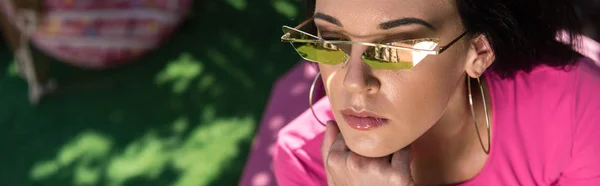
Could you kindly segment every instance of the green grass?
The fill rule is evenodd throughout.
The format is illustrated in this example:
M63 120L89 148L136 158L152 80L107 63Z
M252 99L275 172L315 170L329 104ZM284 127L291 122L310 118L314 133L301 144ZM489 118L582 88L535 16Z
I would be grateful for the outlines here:
M196 1L192 14L172 38L157 50L150 53L131 65L103 71L82 70L54 61L49 65L50 73L64 89L58 94L47 97L38 106L31 106L28 101L26 83L16 75L12 57L6 46L0 46L0 162L0 185L14 186L41 185L81 186L96 185L118 186L133 185L151 186L156 185L236 185L246 160L251 141L258 126L272 83L299 59L289 44L280 43L281 25L294 25L300 22L299 7L300 1L285 0L261 1L228 0L224 1Z

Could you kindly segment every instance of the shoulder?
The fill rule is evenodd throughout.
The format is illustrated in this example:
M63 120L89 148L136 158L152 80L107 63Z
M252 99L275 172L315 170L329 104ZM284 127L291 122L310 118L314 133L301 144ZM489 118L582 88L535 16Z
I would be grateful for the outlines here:
M571 156L568 166L563 170L559 184L562 185L596 185L600 184L600 160L597 155L600 154L600 136L597 134L600 129L600 67L598 63L595 64L590 60L579 62L573 71L572 92L573 93L572 110L570 110L573 114L570 139L572 142L569 152Z
M530 72L522 72L516 73L514 77L504 79L497 76L492 73L486 76L494 97L497 97L518 100L520 104L527 103L528 98L535 98L536 101L541 101L538 99L561 99L559 100L574 98L578 95L583 94L596 94L599 89L600 77L600 63L594 61L588 58L581 57L574 65L562 68L551 67L545 65L541 65L535 68Z
M600 177L600 171L597 171L600 166L600 162L597 156L600 152L600 136L596 135L600 128L600 86L600 67L593 61L587 58L581 58L577 63L565 69L556 68L547 66L539 66L530 72L519 72L512 78L503 79L491 73L485 76L488 85L492 103L492 128L492 154L494 171L528 170L534 170L527 174L514 173L516 177L527 176L522 178L526 179L530 177L547 178L553 175L557 177L565 175L570 178L583 178L585 174ZM511 170L500 168L505 164L511 164Z
M549 95L560 93L570 96L576 105L582 98L596 101L600 100L600 79L600 62L592 60L586 57L581 57L574 65L563 68L565 69L542 66L527 74L522 74L517 78L525 82L529 83L529 87L538 92L538 94Z
M577 83L582 83L586 85L591 85L589 86L597 85L593 87L586 87L589 88L596 88L593 90L598 90L598 85L600 85L600 62L598 61L594 61L588 58L582 58L579 62L575 68L575 72L576 80Z
M495 120L508 130L530 130L537 133L544 132L565 137L576 134L581 125L600 125L600 122L594 123L600 115L594 113L600 113L600 68L598 64L588 58L581 58L577 63L564 69L545 66L539 66L530 72L519 72L513 78L502 79L497 76L485 74L490 92Z
M529 73L521 72L509 79L502 79L492 74L486 76L496 119L508 127L513 126L519 129L530 129L537 132L546 131L552 133L563 131L575 135L581 128L594 127L600 127L600 103L600 65L588 58L581 58L577 63L564 69L545 66L539 66Z
M600 105L600 63L595 63L590 60L586 60L580 62L574 71L573 89L574 99L574 103L575 123L579 125L588 123L590 124L599 125L595 128L600 128Z
M552 82L565 83L569 85L573 85L573 83L583 80L583 81L591 83L600 79L600 62L598 62L586 57L581 57L572 65L560 68L541 65L535 68L530 72L526 72L518 73L515 77L516 80L521 80L538 83L530 85L534 87L537 85L543 86L550 85L556 85ZM561 86L556 88L562 88Z

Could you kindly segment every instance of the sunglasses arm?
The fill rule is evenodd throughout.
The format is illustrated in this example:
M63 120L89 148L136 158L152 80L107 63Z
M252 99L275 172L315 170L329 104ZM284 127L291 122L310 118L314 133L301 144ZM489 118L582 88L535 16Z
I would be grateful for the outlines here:
M469 32L467 31L465 31L465 32L456 38L446 45L445 46L441 46L438 51L437 54L441 54L443 52L459 40L463 37Z
M308 19L301 23L297 26L294 28L298 30L305 26L306 24L312 21L314 17L310 16L312 17Z

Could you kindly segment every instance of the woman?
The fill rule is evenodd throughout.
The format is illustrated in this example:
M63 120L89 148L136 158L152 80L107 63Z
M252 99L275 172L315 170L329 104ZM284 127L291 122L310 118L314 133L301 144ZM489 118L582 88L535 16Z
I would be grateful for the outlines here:
M283 41L290 42L300 55L307 60L318 63L325 89L328 97L314 105L314 115L310 109L280 131L275 153L274 167L279 185L545 185L600 185L600 109L600 69L590 60L573 51L574 40L565 44L556 40L559 32L568 34L573 38L579 31L572 5L565 1L521 1L501 0L481 1L465 0L447 1L425 0L319 0L308 2L312 18L295 28L284 27ZM325 127L318 121L328 121Z

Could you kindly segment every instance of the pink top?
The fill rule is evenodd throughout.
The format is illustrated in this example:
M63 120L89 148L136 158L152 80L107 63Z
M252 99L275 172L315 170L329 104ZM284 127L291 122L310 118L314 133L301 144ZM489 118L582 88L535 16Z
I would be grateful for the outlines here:
M493 185L551 185L574 186L600 186L600 67L587 58L568 71L560 70L545 66L539 66L529 73L518 73L514 79L502 79L490 73L485 74L492 99L493 110L493 137L489 157L482 171L474 178L458 185L464 186ZM326 185L326 178L320 153L320 146L325 128L313 116L308 109L280 131L274 156L274 168L278 184L283 186L304 185ZM324 121L334 119L328 98L323 98L314 107L319 118Z

